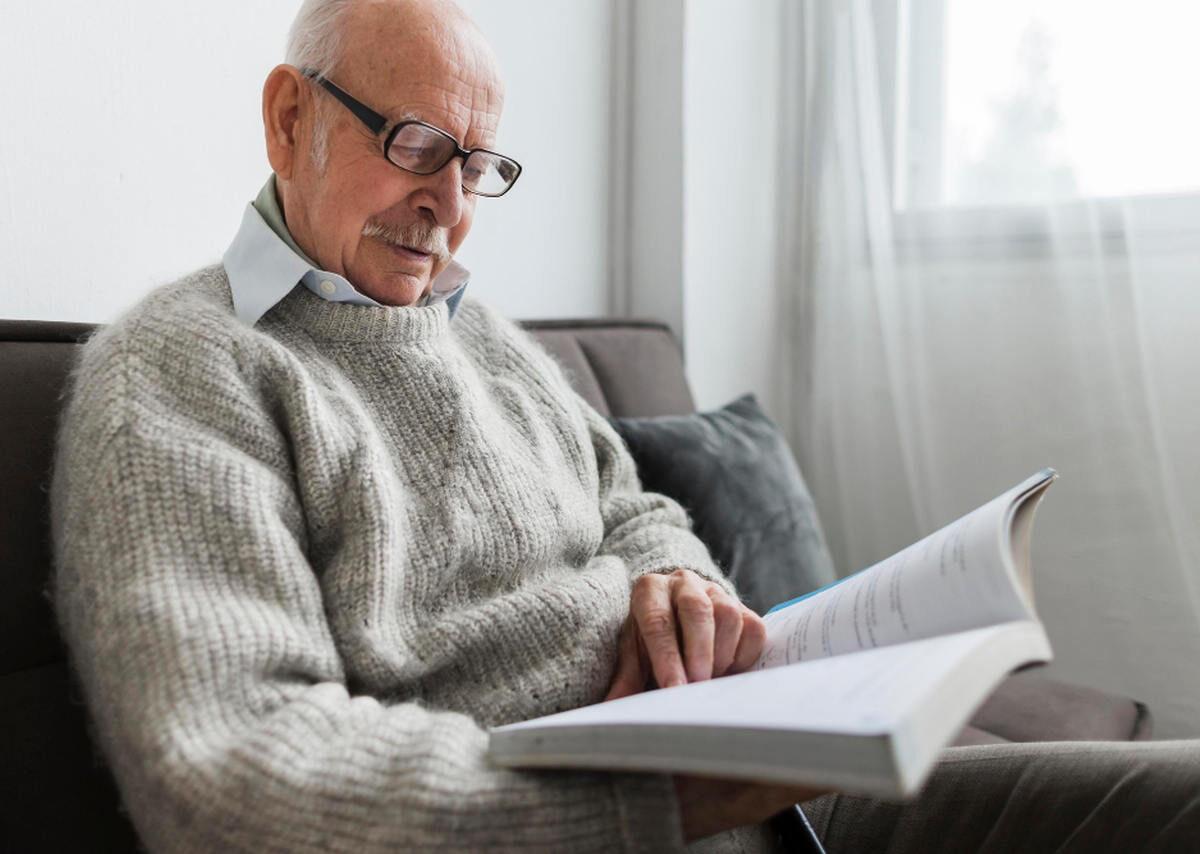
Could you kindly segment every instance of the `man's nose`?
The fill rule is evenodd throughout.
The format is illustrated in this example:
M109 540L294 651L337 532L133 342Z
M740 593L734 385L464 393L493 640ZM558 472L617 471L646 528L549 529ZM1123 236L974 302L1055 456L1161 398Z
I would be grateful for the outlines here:
M421 189L417 195L417 207L428 211L437 225L446 228L451 228L458 224L462 217L465 192L462 187L462 158L455 157L435 173L423 177Z

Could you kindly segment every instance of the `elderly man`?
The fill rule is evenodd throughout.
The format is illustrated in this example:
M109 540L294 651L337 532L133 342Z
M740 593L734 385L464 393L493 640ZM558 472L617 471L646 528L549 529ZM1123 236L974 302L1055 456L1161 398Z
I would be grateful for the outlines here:
M802 793L744 787L665 777L511 772L487 764L485 727L643 690L652 674L664 686L747 668L762 647L762 623L741 606L672 502L640 491L630 459L614 432L570 391L553 362L511 325L462 295L466 273L450 259L469 232L478 198L503 195L520 174L518 163L494 151L503 95L493 56L474 26L447 1L309 0L293 28L287 63L271 71L262 93L267 149L274 176L250 208L223 262L158 291L89 344L65 424L55 487L58 610L105 749L139 834L155 850L340 850L416 846L667 849L688 838L764 818Z
M608 426L573 394L553 362L510 324L462 294L466 273L450 259L469 231L478 198L502 195L520 175L517 162L494 151L503 94L492 54L472 24L446 0L308 0L293 27L287 59L265 81L263 111L272 178L251 206L223 262L159 290L88 344L64 424L53 492L58 610L102 743L140 837L152 850L353 851L417 848L670 851L688 840L747 825L722 841L748 849L770 843L753 824L812 792L654 775L513 772L488 765L485 727L643 690L737 672L752 664L764 639L761 622L738 602L673 502L641 491L629 456ZM957 847L990 821L1037 829L995 793L1032 801L1034 753L1008 757L962 753L935 776L925 812L826 798L818 809L822 826L871 848L888 838L925 845L934 831ZM1088 766L1086 800L1101 801L1130 766L1121 756ZM1195 790L1158 757L1180 796ZM1138 820L1163 825L1166 808Z

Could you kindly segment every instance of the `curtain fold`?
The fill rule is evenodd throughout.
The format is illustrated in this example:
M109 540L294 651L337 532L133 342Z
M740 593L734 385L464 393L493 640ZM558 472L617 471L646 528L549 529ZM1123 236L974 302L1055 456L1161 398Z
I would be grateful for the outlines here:
M822 513L832 551L843 575L873 563L1049 464L1064 476L1043 505L1034 534L1034 574L1038 607L1057 651L1053 669L1061 678L1132 695L1150 704L1162 736L1200 733L1200 683L1191 670L1200 653L1200 397L1195 365L1200 364L1200 196L1087 199L1020 207L950 208L897 212L893 204L888 121L880 86L892 85L870 0L802 0L785 10L781 159L786 209L780 211L782 337L788 347L778 365L784 423Z

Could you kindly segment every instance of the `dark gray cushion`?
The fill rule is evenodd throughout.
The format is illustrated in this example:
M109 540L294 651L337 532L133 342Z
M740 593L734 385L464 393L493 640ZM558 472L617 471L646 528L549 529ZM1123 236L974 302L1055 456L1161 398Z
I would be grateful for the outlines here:
M644 488L670 496L681 503L691 515L696 533L735 585L746 604L761 614L774 605L833 582L836 576L811 497L788 446L752 395L747 395L714 412L644 418L618 418L610 419L626 442L636 462Z

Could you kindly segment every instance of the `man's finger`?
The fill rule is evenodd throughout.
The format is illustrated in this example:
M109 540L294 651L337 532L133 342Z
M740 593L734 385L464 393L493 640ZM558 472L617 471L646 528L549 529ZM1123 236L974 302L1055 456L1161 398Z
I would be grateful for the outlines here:
M707 591L712 602L714 622L713 677L725 675L733 663L742 632L743 614L744 608L738 601L717 585L709 584Z
M685 670L688 682L703 681L712 678L713 672L715 626L712 600L699 578L689 572L672 576L672 600L679 624L683 647Z
M766 628L762 618L751 610L743 606L742 630L733 662L728 672L732 674L743 672L747 670L756 662L762 651L766 638Z
M603 699L606 701L639 693L645 689L649 676L645 652L638 640L635 623L629 618L623 626L618 647L618 655L616 669L609 691Z
M635 586L634 596L631 605L631 611L650 660L651 669L659 687L665 687L686 684L687 681L677 639L677 626L666 581L660 576L643 576Z

